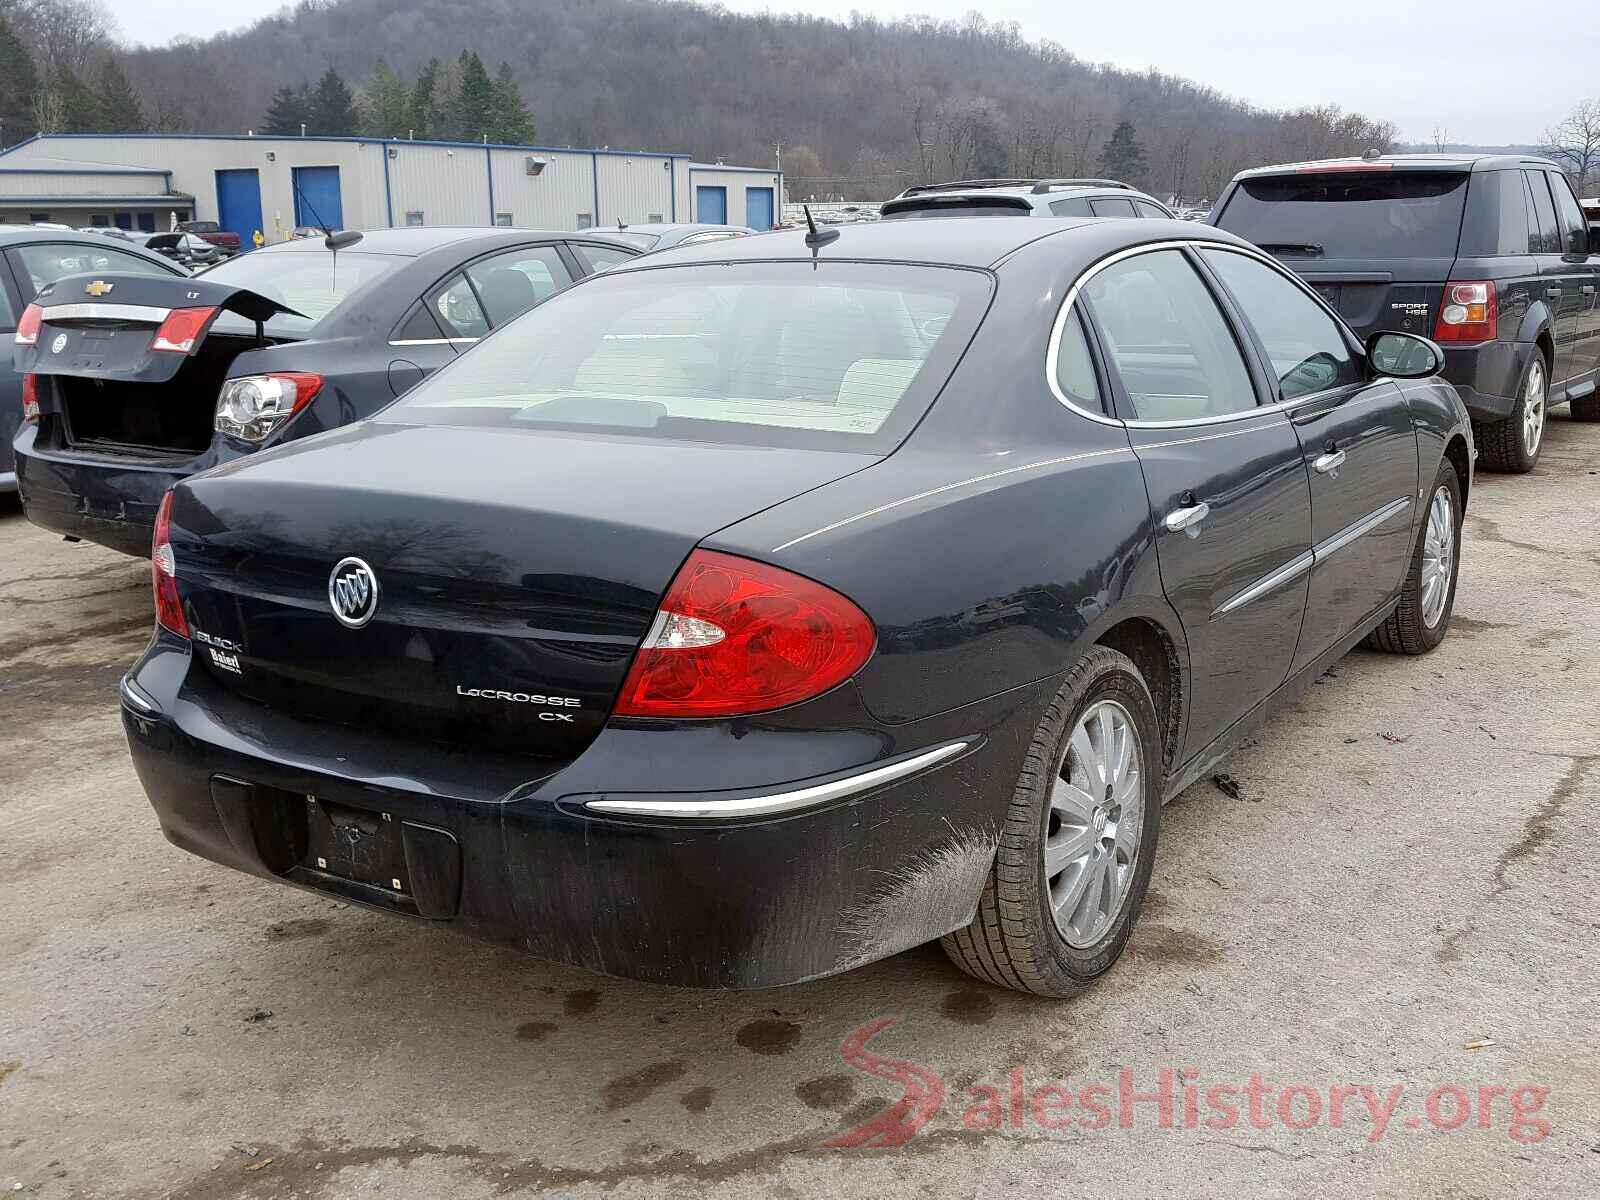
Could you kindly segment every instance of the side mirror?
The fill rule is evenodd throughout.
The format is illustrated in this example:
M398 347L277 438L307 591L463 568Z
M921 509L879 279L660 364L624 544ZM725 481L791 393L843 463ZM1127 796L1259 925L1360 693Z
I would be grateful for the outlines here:
M1374 334L1366 342L1367 358L1372 368L1378 375L1404 379L1425 378L1439 373L1443 368L1445 360L1443 350L1432 340L1414 334L1383 330Z

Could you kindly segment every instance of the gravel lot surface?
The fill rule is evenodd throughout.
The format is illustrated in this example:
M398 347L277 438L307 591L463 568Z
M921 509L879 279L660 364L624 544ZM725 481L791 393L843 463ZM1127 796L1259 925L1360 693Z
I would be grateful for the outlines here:
M1531 477L1480 476L1471 504L1454 629L1438 652L1416 661L1355 651L1226 765L1238 797L1204 780L1167 808L1150 900L1129 954L1099 989L1071 1004L1040 1002L975 985L929 946L826 982L762 993L694 994L599 978L253 879L183 854L164 841L127 760L114 688L151 626L147 565L43 534L0 499L0 1193L44 1197L176 1197L799 1196L1154 1195L1471 1197L1600 1195L1600 734L1600 431L1556 412L1540 468ZM822 1147L900 1098L900 1084L844 1062L839 1044L853 1029L891 1016L869 1049L924 1067L944 1101L923 1129L898 1147ZM1120 1110L1121 1071L1136 1094L1157 1093L1163 1067L1174 1071L1169 1128L1153 1099ZM1231 1127L1206 1093L1218 1087L1241 1114ZM1333 1089L1344 1087L1342 1123L1332 1126ZM1249 1116L1251 1075L1266 1093Z

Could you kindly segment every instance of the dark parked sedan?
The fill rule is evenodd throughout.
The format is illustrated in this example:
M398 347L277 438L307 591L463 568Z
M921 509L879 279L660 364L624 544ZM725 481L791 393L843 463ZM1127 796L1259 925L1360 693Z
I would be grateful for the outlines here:
M372 419L180 482L162 504L153 558L158 630L121 689L134 764L171 842L217 862L615 975L704 987L770 986L832 974L941 936L958 965L988 981L1049 996L1071 995L1111 967L1140 912L1163 805L1358 642L1415 655L1439 643L1451 619L1461 516L1472 480L1471 428L1430 341L1387 332L1364 347L1303 282L1235 237L1169 220L979 220L912 222L735 240L651 257L585 281L515 322Z
M60 281L41 293L16 334L15 366L34 375L38 417L16 437L17 470L26 515L41 527L147 557L157 505L172 483L215 465L370 415L488 333L579 277L638 255L638 248L596 236L499 229L422 228L334 234L332 240L292 241L235 257L195 278L132 278L112 271Z
M69 232L29 226L0 226L0 337L9 343L26 306L40 288L68 275L92 271L154 274L165 278L181 275L177 266L135 244L119 242L98 233ZM17 491L12 442L25 413L35 411L36 399L31 389L25 396L23 375L13 370L9 361L0 360L0 495Z

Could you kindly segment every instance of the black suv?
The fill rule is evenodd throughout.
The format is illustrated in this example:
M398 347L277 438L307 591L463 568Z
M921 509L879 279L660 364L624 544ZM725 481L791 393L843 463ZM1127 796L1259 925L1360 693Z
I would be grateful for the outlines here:
M1589 227L1577 197L1559 167L1546 159L1520 156L1380 155L1370 152L1361 158L1275 166L1240 172L1220 197L1208 222L1244 237L1281 259L1314 286L1364 338L1379 329L1428 334L1446 350L1445 377L1455 385L1473 418L1482 465L1497 470L1526 473L1538 459L1548 406L1568 402L1577 420L1600 421L1600 306L1600 253L1591 256Z

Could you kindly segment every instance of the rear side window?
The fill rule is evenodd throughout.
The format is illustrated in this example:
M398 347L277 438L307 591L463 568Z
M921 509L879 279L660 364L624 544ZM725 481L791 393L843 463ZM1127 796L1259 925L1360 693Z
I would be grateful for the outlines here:
M1094 215L1088 199L1078 196L1050 202L1050 209L1053 215L1068 217L1089 217Z
M947 378L980 319L991 287L986 273L943 268L886 266L834 261L697 265L601 275L538 306L408 394L391 419L412 423L491 426L512 429L595 429L637 436L888 452L910 430Z
M1139 216L1148 219L1169 219L1169 214L1158 206L1148 201L1134 200L1133 204Z
M14 330L16 325L16 315L5 284L0 280L0 331L8 332ZM4 272L4 263L0 260L0 272Z
M1554 207L1545 173L1537 170L1523 170L1531 205L1529 252L1537 254L1561 254L1561 235L1557 225Z
M1061 328L1060 340L1056 350L1056 380L1061 392L1081 408L1095 412L1104 412L1094 368L1084 328L1079 314L1074 310L1069 313Z
M1362 370L1336 322L1296 284L1267 265L1242 254L1208 249L1201 251L1206 262L1217 272L1262 343L1272 364L1281 399L1287 401L1361 381Z
M1462 257L1522 256L1529 252L1528 203L1520 169L1480 172L1471 177L1460 253Z
M463 272L456 273L432 294L429 302L440 323L453 338L477 339L486 336L490 327L477 294Z
M1141 254L1111 265L1093 276L1079 293L1088 301L1107 353L1114 364L1139 420L1185 421L1249 411L1256 407L1256 395L1239 346L1207 287L1179 250L1165 250Z
M636 257L633 253L617 248L582 242L574 247L588 265L591 271L596 273L604 271Z
M1566 177L1555 173L1547 173L1548 182L1554 197L1563 243L1562 252L1570 256L1583 257L1587 255L1587 221Z
M1466 173L1436 172L1347 172L1260 177L1244 180L1234 191L1216 224L1276 254L1297 258L1362 259L1455 257L1460 233L1468 180Z
M1090 204L1094 215L1101 217L1132 217L1136 215L1133 205L1128 199L1120 198L1092 198Z

